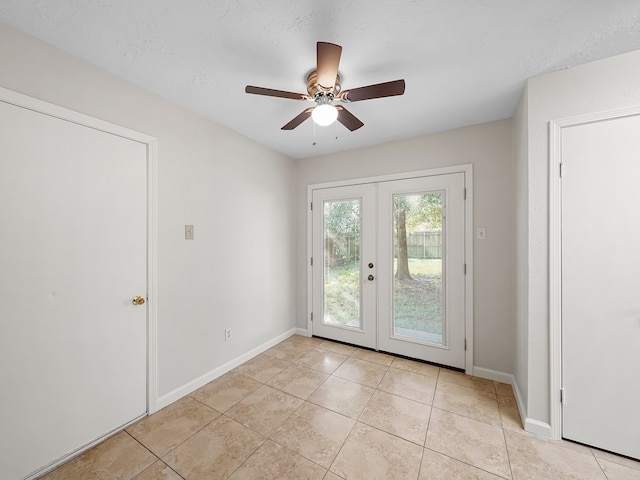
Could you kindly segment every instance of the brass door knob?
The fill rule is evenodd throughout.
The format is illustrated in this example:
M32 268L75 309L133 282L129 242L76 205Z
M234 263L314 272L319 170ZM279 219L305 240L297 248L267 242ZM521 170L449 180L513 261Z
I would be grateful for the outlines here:
M373 281L374 280L374 276L372 275L368 275L368 277L367 277L369 281Z
M135 296L132 303L135 305L142 305L145 303L145 299L144 298L140 296Z

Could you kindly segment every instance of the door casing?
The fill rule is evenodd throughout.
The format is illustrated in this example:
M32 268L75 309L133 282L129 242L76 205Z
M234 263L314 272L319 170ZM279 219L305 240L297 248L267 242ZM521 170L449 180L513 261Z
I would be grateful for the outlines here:
M147 156L146 160L147 182L147 216L146 220L147 232L147 270L146 274L147 292L147 414L154 413L157 409L157 311L156 307L157 289L156 271L157 257L157 222L156 218L157 206L156 194L157 164L157 138L144 134L37 99L0 87L0 101L12 105L57 118L141 143L146 145ZM105 436L81 448L69 456L60 459L26 478L34 478L54 469L61 464L89 449L109 436L118 432L105 432Z
M466 265L465 288L465 311L464 315L465 331L467 342L465 356L465 372L470 375L474 374L473 357L473 211L473 168L472 164L459 165L432 169L348 180L307 185L307 250L306 254L307 274L307 332L312 332L313 284L313 270L311 264L311 258L313 254L313 244L312 229L313 223L312 206L313 190L318 189L406 179L456 173L465 173L465 187L466 199L464 224L465 222L465 253Z

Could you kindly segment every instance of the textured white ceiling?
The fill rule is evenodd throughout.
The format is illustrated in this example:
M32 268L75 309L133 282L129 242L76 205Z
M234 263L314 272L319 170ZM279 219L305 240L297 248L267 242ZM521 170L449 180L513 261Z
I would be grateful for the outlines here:
M95 64L295 159L346 150L512 116L527 77L635 50L640 49L640 0L343 0L339 1L265 0L0 0L0 20ZM350 104L348 109L366 124L353 133L339 124L316 128L310 119L291 132L279 128L312 103L244 94L246 84L304 93L306 74L315 67L316 41L334 42L344 47L340 67L343 89L405 78L406 95Z

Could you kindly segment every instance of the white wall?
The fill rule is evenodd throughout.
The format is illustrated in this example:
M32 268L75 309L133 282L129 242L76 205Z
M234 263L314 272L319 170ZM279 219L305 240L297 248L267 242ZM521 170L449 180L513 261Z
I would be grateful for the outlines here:
M306 329L307 278L306 274L307 258L306 222L308 212L307 201L307 185L313 184L470 163L474 165L474 209L475 225L487 227L486 241L476 241L474 247L475 279L474 288L474 365L501 372L512 373L514 333L513 240L513 206L511 121L505 120L331 155L297 161L297 190L296 195L298 232L297 237L297 327Z
M518 183L528 185L528 205L525 209L519 208L519 213L527 215L527 232L523 231L525 227L519 222L519 237L528 237L527 259L519 258L518 265L528 264L527 283L519 286L519 298L528 298L527 324L528 334L519 338L515 349L528 348L528 373L521 378L528 383L527 415L531 419L544 424L549 422L550 401L549 382L549 328L548 277L548 206L548 158L549 152L548 121L631 106L640 105L640 50L573 68L533 78L528 83L528 169L525 177L525 169L518 168Z
M526 87L513 119L514 166L513 170L514 176L513 180L514 196L515 200L514 209L515 278L516 282L515 293L515 337L513 341L515 346L513 371L515 379L514 388L518 397L519 406L526 417L528 392L528 300L528 222L528 90Z
M294 302L294 197L295 165L293 161L222 127L5 25L0 25L0 86L84 113L158 138L158 299L158 394L162 397L293 328ZM184 224L195 224L195 241L184 241ZM225 343L223 334L225 326L233 328L233 340Z

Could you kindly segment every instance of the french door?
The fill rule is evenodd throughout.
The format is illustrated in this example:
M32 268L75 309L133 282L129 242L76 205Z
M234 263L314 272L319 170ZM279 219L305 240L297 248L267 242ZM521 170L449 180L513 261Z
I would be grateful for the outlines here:
M318 336L460 368L465 368L465 173L456 173L318 189L313 189L312 252L313 257L312 286L313 334Z
M358 185L315 190L313 194L313 282L314 288L313 303L314 319L313 334L370 348L376 348L376 286L374 282L376 273L375 256L376 216L375 212L376 184ZM316 321L315 312L319 315Z

